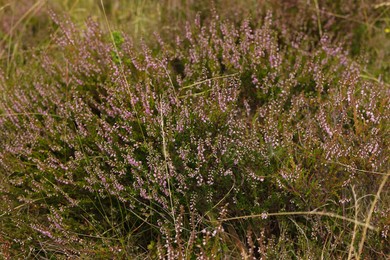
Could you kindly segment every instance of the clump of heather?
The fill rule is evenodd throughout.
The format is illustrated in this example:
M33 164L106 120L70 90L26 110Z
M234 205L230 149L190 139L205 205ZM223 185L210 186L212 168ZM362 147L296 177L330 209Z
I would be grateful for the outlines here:
M375 194L383 176L388 170L388 122L389 118L388 89L384 83L362 79L360 75L360 65L351 61L344 50L335 44L324 34L318 46L313 47L301 32L283 30L275 25L271 13L260 22L245 20L238 26L215 15L208 23L197 17L194 23L188 23L184 34L169 42L156 35L155 45L141 44L141 48L134 47L131 38L120 32L105 33L90 19L82 32L69 20L52 13L52 18L62 31L55 38L56 50L38 55L40 65L34 74L21 73L16 81L2 77L1 84L5 90L12 87L2 99L0 110L0 163L2 208L0 239L8 241L12 253L37 257L113 257L130 257L146 253L149 257L174 259L185 257L212 259L230 255L237 257L302 257L326 252L328 257L347 257L355 227L352 222L315 215L272 216L272 213L313 211L319 209L349 218L365 219L371 200L365 194ZM389 212L384 208L388 194L382 194L384 202L378 204L371 222L380 231L369 231L364 253L365 257L384 258L389 227L386 218ZM361 209L354 208L354 195L361 197ZM259 218L231 219L246 215L259 215Z

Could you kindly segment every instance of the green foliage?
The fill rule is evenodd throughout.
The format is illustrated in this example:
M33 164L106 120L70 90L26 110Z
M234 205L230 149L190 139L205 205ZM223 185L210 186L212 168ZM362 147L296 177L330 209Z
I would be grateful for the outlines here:
M293 259L314 258L321 254L326 258L363 258L384 259L388 246L386 240L389 224L387 220L388 192L383 192L368 224L378 229L364 234L361 221L366 219L374 197L388 172L389 139L388 134L388 84L371 75L385 74L387 64L376 66L374 58L385 54L364 41L381 36L371 29L386 27L388 8L379 14L362 3L318 1L321 8L321 18L314 7L298 0L283 4L233 1L229 4L217 0L212 6L206 1L168 1L166 5L150 1L117 1L99 4L95 1L53 2L51 8L67 10L68 18L49 11L53 21L42 26L49 18L38 0L32 7L28 0L20 2L22 12L17 11L14 3L2 6L5 15L2 23L0 82L0 204L0 255L5 258L141 258L195 259L248 258ZM360 9L367 11L366 21L355 24L344 21L336 13L346 12L355 20ZM95 10L97 15L84 22L84 10ZM358 248L360 240L366 239L363 253L349 248ZM366 69L360 59L362 54L369 58ZM17 18L16 27L9 24L10 16ZM319 213L334 213L338 218Z

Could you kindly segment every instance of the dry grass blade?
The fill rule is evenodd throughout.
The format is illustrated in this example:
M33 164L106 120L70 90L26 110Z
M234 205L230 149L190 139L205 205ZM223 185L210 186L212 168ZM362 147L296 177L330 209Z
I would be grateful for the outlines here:
M350 244L350 248L348 254L348 260L352 259L353 255L354 251L355 253L355 249L354 245L358 229L358 227L355 223L354 228L354 230L353 230L351 242ZM359 208L358 200L357 199L355 189L353 185L352 187L352 192L354 200L355 216L355 220L358 221L357 219Z
M261 218L265 219L270 216L282 216L301 215L313 215L326 216L343 220L347 221L366 228L372 230L377 231L377 228L376 228L368 223L364 223L359 221L329 212L306 211L302 211L298 212L286 212L266 213L258 214L227 218L223 219L220 220L223 221L227 221L243 219L256 218Z
M365 222L365 225L363 225L363 229L362 236L361 240L359 244L358 257L359 260L362 255L364 245L366 238L368 226L371 220L373 212L374 212L375 208L376 205L379 199L385 185L387 181L390 174L390 172L388 172L383 178L381 183L379 187L376 195L372 203Z
M227 78L232 77L233 77L239 74L240 73L234 73L232 74L220 76L215 77L206 79L195 83L187 86L182 87L181 90L191 88L195 86L200 85L207 82L214 80Z

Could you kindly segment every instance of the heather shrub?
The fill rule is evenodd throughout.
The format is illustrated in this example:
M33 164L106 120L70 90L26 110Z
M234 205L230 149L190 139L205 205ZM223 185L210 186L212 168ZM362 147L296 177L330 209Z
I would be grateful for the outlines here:
M9 244L9 252L15 257L59 258L70 257L108 258L113 257L187 258L262 257L287 259L322 256L326 258L347 258L350 248L357 248L362 234L358 221L366 218L371 199L368 195L376 193L384 175L388 173L388 84L361 78L361 65L351 60L344 49L331 41L326 32L315 45L299 30L287 31L274 22L270 12L264 19L233 22L220 18L215 11L210 19L202 20L199 15L193 23L187 23L185 31L170 42L156 34L154 44L135 44L129 35L119 31L103 32L91 18L82 31L68 19L51 14L60 31L54 38L56 48L49 52L43 51L38 54L30 71L20 71L12 78L2 76L0 86L5 93L0 102L0 148L1 200L0 238ZM364 258L385 259L388 246L385 242L388 236L388 193L383 193L369 224L379 229L368 233ZM304 213L316 211L332 213L345 219ZM302 212L289 216L283 212Z

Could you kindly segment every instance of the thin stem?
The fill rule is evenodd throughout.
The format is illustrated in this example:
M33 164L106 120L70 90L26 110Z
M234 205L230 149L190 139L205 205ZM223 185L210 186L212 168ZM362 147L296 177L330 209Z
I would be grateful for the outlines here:
M365 225L363 225L364 229L363 227L362 237L359 246L358 255L358 259L360 259L360 257L362 254L365 241L367 233L367 229L370 222L376 205L380 197L380 195L385 185L390 174L390 172L384 176L376 195L372 203L368 214L366 220Z
M314 0L316 10L317 14L317 21L319 32L319 36L322 37L322 29L320 17L320 11L319 7L318 0Z
M303 211L300 211L296 212L283 212L267 213L251 215L241 216L222 219L220 220L222 221L226 221L243 219L254 218L266 218L270 216L279 216L300 215L314 215L327 216L339 219L348 221L357 225L365 227L371 230L376 230L378 229L374 227L369 224L369 222L364 223L359 221L329 212L323 212L309 211L307 212Z

